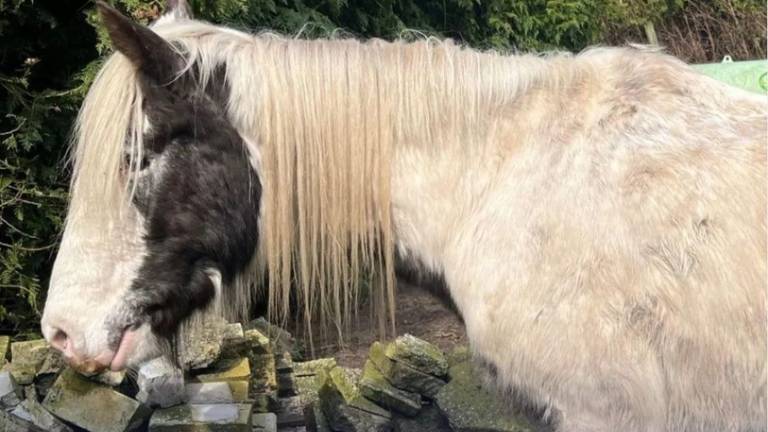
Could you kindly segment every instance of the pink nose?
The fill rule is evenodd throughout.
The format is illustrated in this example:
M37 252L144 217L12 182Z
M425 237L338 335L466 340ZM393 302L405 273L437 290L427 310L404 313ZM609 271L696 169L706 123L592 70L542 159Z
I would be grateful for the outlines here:
M72 341L67 332L59 328L50 326L44 329L44 333L50 345L55 349L61 352L65 361L75 370L80 373L86 375L92 375L100 372L109 367L109 361L112 358L103 358L107 356L100 356L94 359L89 359L77 352Z

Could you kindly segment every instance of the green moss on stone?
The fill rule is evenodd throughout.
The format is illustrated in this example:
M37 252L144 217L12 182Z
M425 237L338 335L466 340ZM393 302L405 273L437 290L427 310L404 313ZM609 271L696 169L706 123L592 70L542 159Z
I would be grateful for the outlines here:
M136 427L142 423L150 413L149 409L140 403L114 390L110 387L90 381L79 375L71 369L66 369L59 377L46 396L43 406L55 415L82 428L107 432L122 432Z
M44 339L11 343L11 357L12 361L10 370L17 382L21 385L26 385L31 384L38 370L45 360L49 353L50 348Z
M425 373L441 377L445 376L448 371L448 363L444 353L437 347L423 340L407 334L398 338L387 346L385 350L386 356L393 360L402 362L415 369Z
M149 432L252 432L252 408L250 404L214 404L212 405L182 405L158 410L153 414L149 424Z
M316 377L319 385L319 403L323 413L334 430L338 431L353 432L389 430L390 413L362 397L350 378L343 369L337 367L328 372L321 370Z
M402 390L392 386L370 360L367 360L359 384L360 393L365 397L387 408L408 416L413 416L417 414L421 408L421 397L419 394Z
M293 366L294 368L294 375L297 377L310 376L314 376L321 370L329 371L330 370L337 366L336 360L333 358L323 358L310 361L302 362L295 362Z
M392 385L400 389L420 394L432 398L436 395L440 388L445 385L445 381L432 375L421 372L411 367L404 363L392 359L386 356L384 347L378 342L374 342L369 351L369 358L380 372L381 372Z
M240 381L248 381L251 376L250 360L246 357L234 359L224 359L219 361L213 366L212 371L195 376L195 379L200 382Z
M436 398L437 405L443 414L447 417L451 427L455 430L466 431L474 431L479 430L493 432L531 432L539 430L537 426L523 416L511 414L508 406L502 404L498 396L491 394L483 389L471 361L467 360L452 365L449 370L450 382L439 391Z
M7 362L10 351L10 336L0 336L0 364L1 366L6 360Z

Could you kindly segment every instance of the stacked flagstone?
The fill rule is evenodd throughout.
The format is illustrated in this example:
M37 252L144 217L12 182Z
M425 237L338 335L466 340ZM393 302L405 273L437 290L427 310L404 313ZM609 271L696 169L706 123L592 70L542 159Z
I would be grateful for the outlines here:
M507 406L483 389L466 346L447 356L432 344L410 335L405 335L388 344L373 343L363 370L359 373L330 364L318 369L314 376L319 389L314 403L320 408L313 410L314 430L344 432L381 431L414 432L465 431L531 432L542 429L520 416L509 413ZM297 378L300 389L305 384Z
M319 388L318 397L319 410L318 430L349 431L389 431L401 424L400 419L408 419L430 410L431 402L447 381L448 363L444 354L432 344L406 334L385 346L376 341L371 347L364 368L356 379L355 372L338 367L323 369L315 376Z
M187 328L186 340L179 345L180 358L178 366L162 358L149 361L139 368L134 379L126 379L125 373L106 372L97 376L85 377L66 367L59 354L42 340L11 343L8 337L0 337L0 352L2 356L0 376L0 431L43 431L66 432L76 430L119 432L128 431L248 431L277 432L276 410L280 405L279 395L296 396L289 390L281 390L292 380L283 378L279 386L273 344L262 332L250 325L246 331L240 324L228 324L209 315L194 328ZM280 356L280 369L290 372L292 363L290 353ZM259 320L261 326L267 321Z
M466 431L532 432L540 429L522 417L509 415L504 404L482 389L467 348L458 349L448 356L433 345L409 335L402 336L387 344L373 343L363 370L339 367L332 358L300 362L292 335L260 318L244 326L221 321L197 323L206 329L187 329L190 338L179 347L180 355L179 366L159 357L141 366L133 378L127 378L125 373L108 372L92 377L83 377L65 366L60 356L41 340L12 343L5 337L0 337L0 351L3 367L0 371L0 430L13 432L136 431L328 432L387 431L409 432Z

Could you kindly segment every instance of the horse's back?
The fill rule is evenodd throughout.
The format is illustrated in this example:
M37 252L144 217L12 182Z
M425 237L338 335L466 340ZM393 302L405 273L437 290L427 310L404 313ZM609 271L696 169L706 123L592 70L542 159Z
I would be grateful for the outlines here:
M766 275L766 100L741 94L696 73L675 60L658 54L626 50L600 50L575 59L577 72L556 92L535 88L506 113L496 136L505 158L482 204L465 222L466 235L459 234L445 271L477 352L499 368L503 379L538 401L562 409L565 430L765 430Z

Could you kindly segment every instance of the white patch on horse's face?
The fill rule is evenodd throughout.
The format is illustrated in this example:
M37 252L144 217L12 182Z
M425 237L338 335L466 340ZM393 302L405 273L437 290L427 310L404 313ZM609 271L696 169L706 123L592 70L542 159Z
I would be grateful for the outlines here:
M64 332L68 339L69 351L83 358L93 358L114 350L113 341L109 340L112 329L106 328L107 318L123 305L123 297L136 277L145 254L143 218L132 205L118 226L113 227L109 236L94 231L87 220L71 221L67 226L52 273L41 329L48 340L53 340L56 332Z
M124 314L126 296L138 274L142 262L147 255L145 222L145 218L138 206L146 201L154 185L158 184L169 167L165 153L148 158L148 163L135 173L134 205L127 206L125 216L110 228L110 235L95 231L89 224L86 218L69 222L63 236L58 255L53 267L45 310L41 324L44 335L48 340L53 340L56 332L63 332L67 337L68 348L66 352L74 353L81 358L111 358L107 353L114 354L117 349L114 339L122 329L109 328L113 317ZM149 325L144 323L134 330L136 339L142 342L134 347L127 360L130 367L161 354L157 338L153 336ZM145 130L150 130L148 119L144 118Z

